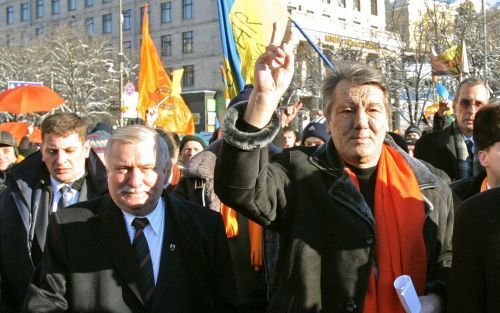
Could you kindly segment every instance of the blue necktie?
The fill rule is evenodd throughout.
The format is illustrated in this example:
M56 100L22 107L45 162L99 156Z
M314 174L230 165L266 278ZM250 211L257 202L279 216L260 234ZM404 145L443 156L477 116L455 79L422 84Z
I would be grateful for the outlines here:
M58 210L62 209L70 205L71 200L72 196L71 189L68 185L63 185L59 190L61 196L58 202L57 207Z
M139 288L145 304L148 306L153 295L155 286L153 269L149 247L143 231L145 227L149 224L149 220L146 218L135 218L132 223L136 230L132 245L137 258L139 273L138 282Z
M471 160L473 160L474 159L473 146L474 145L472 141L473 140L466 140L465 142L467 147L468 153Z

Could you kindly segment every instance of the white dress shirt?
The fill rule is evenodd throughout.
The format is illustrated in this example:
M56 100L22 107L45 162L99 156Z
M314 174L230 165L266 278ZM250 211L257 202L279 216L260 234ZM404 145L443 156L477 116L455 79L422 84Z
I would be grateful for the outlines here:
M143 232L146 238L150 252L153 269L155 285L158 277L162 249L165 220L165 205L164 200L161 196L155 209L149 214L145 216L136 216L122 210L130 241L132 244L135 234L135 228L132 223L135 218L148 218L149 224L144 228Z
M79 198L80 192L72 188L73 183L62 183L58 181L51 176L50 175L51 186L53 193L53 198L51 206L51 210L52 212L56 212L58 208L58 203L62 195L60 191L60 188L66 184L69 188L70 186L70 191L72 194L71 200L68 205L71 205L77 203Z

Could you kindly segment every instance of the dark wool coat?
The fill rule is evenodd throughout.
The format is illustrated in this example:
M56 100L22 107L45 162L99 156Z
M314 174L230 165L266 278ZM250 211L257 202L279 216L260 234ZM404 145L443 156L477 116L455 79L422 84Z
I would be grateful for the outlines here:
M361 312L374 259L376 241L374 219L371 210L360 193L344 170L344 164L339 158L332 141L318 147L302 147L285 150L269 162L266 146L279 127L279 120L276 115L267 127L257 132L242 131L251 128L240 119L245 109L244 103L226 112L226 119L223 124L224 142L217 159L215 175L215 190L221 200L245 215L263 225L276 230L280 233L280 249L277 272L278 278L277 287L270 301L268 312L316 312ZM428 262L427 291L443 295L451 262L451 240L454 215L452 194L448 186L424 164L399 150L413 169L425 200L426 219L421 233L425 242ZM386 137L386 143L396 147L390 137Z
M457 212L453 240L453 265L450 280L448 313L496 313L500 311L500 188L495 188L476 195L462 203Z
M0 197L0 264L1 298L0 313L19 312L30 277L40 260L45 245L47 225L51 211L52 191L49 172L42 160L40 152L35 152L13 168L7 180L7 187ZM106 170L96 154L92 150L85 164L87 174L78 189L80 190L79 201L85 201L107 193Z

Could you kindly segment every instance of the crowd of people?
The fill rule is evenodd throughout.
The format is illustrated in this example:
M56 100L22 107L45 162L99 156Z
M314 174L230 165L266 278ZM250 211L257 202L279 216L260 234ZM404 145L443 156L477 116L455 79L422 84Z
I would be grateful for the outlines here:
M325 77L321 86L322 112L299 133L289 125L303 105L298 101L281 111L276 107L291 81L294 67L294 39L278 40L274 34L270 44L255 63L255 81L231 101L220 130L216 131L208 144L196 135L183 136L137 124L114 129L100 123L90 132L84 119L73 113L53 113L41 123L42 141L39 149L23 157L10 133L0 131L0 313L23 312L274 312L405 312L392 283L401 275L411 276L422 312L500 312L500 191L496 187L500 186L500 106L491 99L487 83L477 78L467 78L460 82L452 105L454 116L445 102L435 115L435 130L424 132L416 125L410 125L402 136L389 131L391 112L388 83L380 70L363 64L340 62Z

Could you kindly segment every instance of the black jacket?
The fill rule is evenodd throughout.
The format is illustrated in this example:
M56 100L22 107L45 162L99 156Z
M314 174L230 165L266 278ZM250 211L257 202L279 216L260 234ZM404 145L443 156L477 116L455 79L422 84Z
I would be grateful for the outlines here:
M127 231L122 212L115 204L109 195L86 202L76 204L69 208L52 214L47 234L47 244L43 259L36 271L28 291L24 312L72 312L161 313L165 312L186 313L235 313L236 298L233 272L222 221L217 213L202 208L192 203L164 194L165 204L165 214L163 239L158 276L150 306L145 306L138 288L138 272L137 261Z
M1 296L0 313L19 312L32 272L40 261L45 244L48 221L51 212L52 192L49 173L41 158L41 154L39 151L32 154L12 169L7 181L7 188L0 197L0 262ZM84 201L107 193L106 171L104 165L92 151L86 162L86 170L87 174L85 180L81 182L79 201Z
M217 159L215 175L215 189L220 199L246 216L280 233L280 248L277 272L278 277L277 288L270 301L268 312L278 313L293 312L361 312L374 256L376 238L373 215L363 197L344 170L343 162L339 158L332 141L318 147L302 147L286 149L269 163L266 145L272 137L279 122L276 116L264 130L249 134L234 126L245 109L237 106L226 113L226 119L223 124L224 142ZM454 212L452 194L446 183L422 163L399 150L413 169L425 200L426 218L422 232L426 247L428 263L427 292L435 292L443 295L451 262L451 241ZM390 137L386 137L386 143L396 148Z

